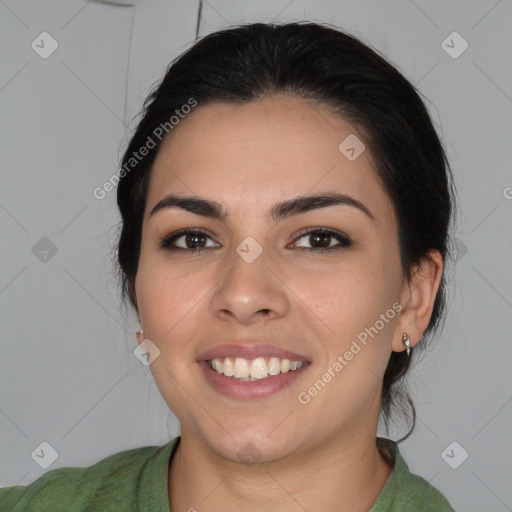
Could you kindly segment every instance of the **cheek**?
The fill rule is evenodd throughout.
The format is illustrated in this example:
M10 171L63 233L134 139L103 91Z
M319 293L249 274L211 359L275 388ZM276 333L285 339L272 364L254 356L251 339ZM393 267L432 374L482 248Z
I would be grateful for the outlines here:
M393 306L398 298L398 274L385 258L380 257L375 259L367 257L344 268L324 274L309 275L306 280L297 280L302 283L297 295L305 298L304 302L313 313L312 320L319 318L321 322L315 321L317 338L323 349L324 353L317 372L321 375L330 368L338 377L330 388L337 397L341 393L347 399L359 388L360 393L364 388L372 395L378 383L378 376L383 374L389 355L395 326L398 315ZM333 364L341 356L343 369L337 372L331 368ZM368 381L368 376L374 377Z
M306 272L294 277L294 290L297 290L297 296L304 299L304 303L336 333L344 337L355 334L357 330L378 319L378 314L385 311L391 304L387 304L393 295L389 289L390 284L383 267L379 262L371 261L367 258L360 258L358 262L354 261L337 269L334 265L328 272Z
M308 306L322 321L316 332L318 341L323 347L324 353L304 392L310 396L313 404L312 408L328 422L339 424L378 402L382 377L390 352L390 344L397 316L394 306L395 296L384 273L375 269L370 272L366 266L366 272L360 268L342 272L332 275L314 279L303 285L301 291L307 299Z
M158 260L159 258L149 258L140 262L135 284L140 314L145 329L156 341L165 344L173 337L175 332L180 332L191 322L187 322L188 317L193 317L195 310L208 287L204 280L186 272L180 271L179 266L169 264Z

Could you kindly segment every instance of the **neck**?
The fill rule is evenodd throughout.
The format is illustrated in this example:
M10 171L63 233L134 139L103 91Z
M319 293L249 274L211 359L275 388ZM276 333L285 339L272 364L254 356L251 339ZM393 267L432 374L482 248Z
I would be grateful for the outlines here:
M299 451L285 460L251 466L233 462L220 457L202 442L188 432L182 432L181 441L174 456L169 473L170 507L172 512L186 510L205 512L220 510L228 512L242 509L248 512L268 510L295 511L300 509L321 511L336 510L340 512L367 512L377 499L392 470L378 451L376 444L376 434L347 439L336 438L331 442Z

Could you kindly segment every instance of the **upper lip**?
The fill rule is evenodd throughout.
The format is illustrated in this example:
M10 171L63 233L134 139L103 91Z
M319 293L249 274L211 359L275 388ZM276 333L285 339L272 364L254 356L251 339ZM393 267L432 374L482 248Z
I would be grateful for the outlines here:
M246 359L254 359L260 357L277 357L281 359L289 359L295 361L307 361L307 358L297 353L268 344L248 344L246 341L244 345L233 343L214 346L199 354L198 360L211 360L216 358L233 357L238 357Z

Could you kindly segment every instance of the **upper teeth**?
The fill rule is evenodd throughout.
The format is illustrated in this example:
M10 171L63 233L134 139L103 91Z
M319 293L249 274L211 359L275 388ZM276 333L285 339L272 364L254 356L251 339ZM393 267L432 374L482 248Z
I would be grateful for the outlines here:
M243 380L257 380L265 378L271 375L276 375L300 368L304 363L301 361L290 361L290 359L282 359L275 357L269 358L267 362L262 356L252 360L248 360L240 357L234 358L227 357L225 358L216 358L208 361L210 367L218 373L229 377L233 377Z

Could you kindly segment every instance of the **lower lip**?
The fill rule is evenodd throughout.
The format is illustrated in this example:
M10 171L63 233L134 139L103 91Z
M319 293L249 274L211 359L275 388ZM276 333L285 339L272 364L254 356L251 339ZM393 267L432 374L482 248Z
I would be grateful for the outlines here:
M228 377L218 373L209 367L208 362L203 360L199 364L209 383L219 392L230 397L248 399L269 397L288 386L296 379L309 367L309 363L305 362L299 369L290 371L255 381L243 381Z

